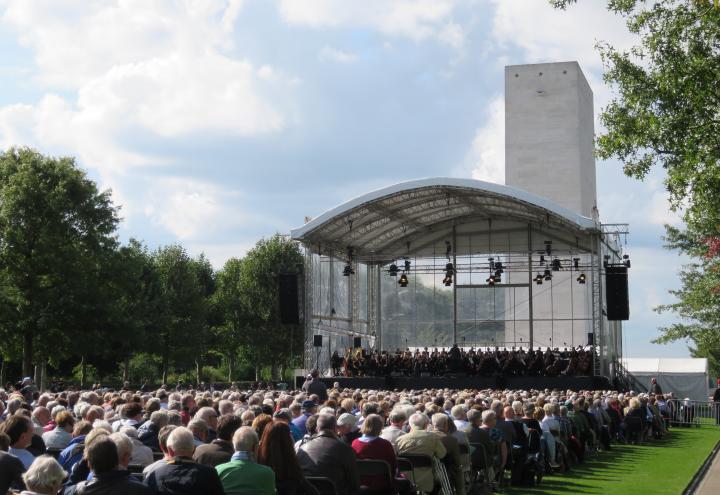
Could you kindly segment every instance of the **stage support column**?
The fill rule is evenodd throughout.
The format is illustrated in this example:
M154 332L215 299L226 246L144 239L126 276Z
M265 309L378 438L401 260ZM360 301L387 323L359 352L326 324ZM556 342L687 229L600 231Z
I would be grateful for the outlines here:
M453 261L453 265L455 273L455 282L453 286L453 345L457 343L457 287L458 281L457 252L457 244L456 227L453 223L452 232L452 241Z
M529 328L529 346L533 348L534 344L533 299L533 276L532 255L533 251L532 244L532 228L531 224L528 224L527 234L528 244L528 291L529 299L528 297L529 322L528 320Z

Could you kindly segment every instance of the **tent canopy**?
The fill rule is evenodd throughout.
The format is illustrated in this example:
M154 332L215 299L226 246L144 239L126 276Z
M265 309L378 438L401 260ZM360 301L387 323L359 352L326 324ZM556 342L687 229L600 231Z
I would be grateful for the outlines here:
M623 358L623 364L629 373L635 373L640 372L647 373L655 372L660 373L699 373L706 374L708 370L707 358Z
M649 386L651 378L656 378L664 393L673 392L677 398L689 398L693 400L702 401L708 400L708 366L706 358L623 358L623 364L627 370L631 374L642 384Z

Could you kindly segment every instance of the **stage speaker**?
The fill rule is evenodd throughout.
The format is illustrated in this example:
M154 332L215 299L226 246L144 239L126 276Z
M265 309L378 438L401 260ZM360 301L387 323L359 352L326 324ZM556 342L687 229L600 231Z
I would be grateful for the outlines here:
M592 333L588 333L587 336L587 345L592 346L594 345L594 334Z
M628 285L627 268L623 266L610 266L605 268L606 272L606 292L607 314L608 320L629 320L629 308Z
M280 319L282 324L299 324L298 285L298 276L295 274L279 274L279 299Z
M313 346L317 348L320 347L322 347L322 343L323 337L322 335L314 335L313 342Z
M355 347L353 348L359 348L362 346L361 341L361 337L355 337L353 342L354 342L353 346Z

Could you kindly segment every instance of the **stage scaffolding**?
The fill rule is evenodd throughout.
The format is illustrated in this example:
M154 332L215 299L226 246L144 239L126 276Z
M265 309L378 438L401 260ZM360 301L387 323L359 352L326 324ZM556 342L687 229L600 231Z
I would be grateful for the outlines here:
M362 347L393 351L397 349L447 347L455 343L466 348L559 347L596 346L595 374L611 376L613 363L622 357L622 325L605 317L604 265L623 263L621 237L628 232L615 225L605 229L595 220L571 217L567 211L518 190L477 181L438 180L431 184L421 181L402 184L358 198L331 211L292 233L305 247L304 305L305 323L305 368L327 370L334 350L342 356L359 336ZM460 197L474 208L463 210L453 198ZM313 336L323 335L323 347L313 347ZM452 284L446 283L448 264L452 264ZM407 279L406 287L398 283L403 273Z

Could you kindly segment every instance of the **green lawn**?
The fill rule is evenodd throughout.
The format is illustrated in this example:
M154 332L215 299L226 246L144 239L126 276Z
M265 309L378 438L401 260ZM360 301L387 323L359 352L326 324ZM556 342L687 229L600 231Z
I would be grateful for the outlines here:
M611 451L597 454L586 459L585 463L562 475L545 477L538 488L511 488L505 493L516 494L593 494L614 495L627 494L636 495L641 493L680 495L720 439L720 427L702 427L700 428L673 428L668 436L661 441L651 441L643 445L613 445Z

